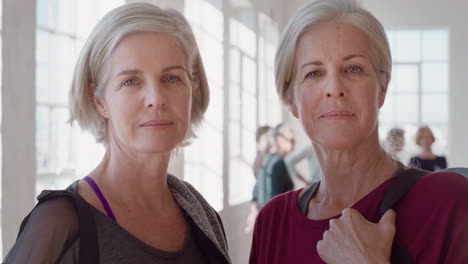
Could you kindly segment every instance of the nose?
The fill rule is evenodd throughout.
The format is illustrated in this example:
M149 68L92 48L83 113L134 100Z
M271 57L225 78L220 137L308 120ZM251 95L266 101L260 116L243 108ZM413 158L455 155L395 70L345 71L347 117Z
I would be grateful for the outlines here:
M157 109L164 108L166 105L166 99L164 95L163 91L159 85L155 83L154 84L150 84L145 88L144 101L145 107L151 109Z
M329 79L327 82L325 91L326 93L326 97L329 98L333 98L333 97L337 98L344 97L345 95L345 86L342 79L339 75L340 74L331 74L329 75Z

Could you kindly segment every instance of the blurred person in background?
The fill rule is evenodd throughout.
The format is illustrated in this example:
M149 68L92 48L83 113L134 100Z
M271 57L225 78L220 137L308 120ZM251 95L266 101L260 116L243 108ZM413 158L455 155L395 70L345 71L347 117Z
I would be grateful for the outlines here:
M314 182L320 181L320 165L312 145L310 144L305 145L307 146L303 146L297 150L293 151L285 157L285 162L290 175L294 178L295 177L307 186L312 184ZM303 175L297 170L297 166L302 161L306 161L307 167L306 171Z
M256 138L257 150L255 159L253 165L252 163L252 168L254 176L255 176L256 182L252 191L252 199L249 208L249 213L247 217L246 224L244 231L248 234L253 228L254 223L256 217L258 213L257 196L257 190L258 186L257 175L260 170L265 156L269 153L270 149L270 143L268 138L268 134L272 128L267 125L258 128L256 132Z
M387 134L386 141L385 143L387 147L387 152L391 155L397 160L399 160L399 154L403 151L405 144L405 132L403 129L399 128L391 128Z
M254 189L253 199L245 230L247 233L251 230L258 211L271 199L277 195L291 190L295 187L286 166L284 159L293 149L295 141L292 129L284 123L280 123L269 131L265 136L268 141L268 146L269 152L264 156L262 164L256 175L256 182Z
M416 134L416 144L421 148L421 152L417 155L413 157L411 157L409 165L424 170L433 172L441 170L447 168L447 162L445 156L439 156L435 155L432 151L432 146L435 141L436 140L432 131L429 127L425 126L421 126L418 130Z

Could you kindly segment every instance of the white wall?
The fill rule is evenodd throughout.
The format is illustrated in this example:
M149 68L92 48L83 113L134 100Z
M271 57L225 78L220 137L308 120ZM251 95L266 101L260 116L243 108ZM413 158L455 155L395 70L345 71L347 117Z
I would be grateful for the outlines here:
M15 241L20 222L31 209L34 204L35 188L35 165L36 161L35 150L35 114L36 104L34 96L24 96L30 94L35 94L35 18L35 0L3 0L2 37L2 60L3 64L2 73L3 78L2 89L2 190L2 228L3 254L7 253Z
M468 58L468 22L466 12L468 8L468 1L458 0L448 0L444 1L432 0L394 0L390 1L386 0L365 0L361 1L365 8L369 9L381 22L386 30L405 29L448 29L450 33L450 43L449 58L450 62L449 85L449 118L448 151L447 156L451 167L461 166L468 167L468 123L466 115L468 112L466 100L468 97L468 74L466 74ZM285 8L285 21L289 18L300 8L310 1L293 0Z

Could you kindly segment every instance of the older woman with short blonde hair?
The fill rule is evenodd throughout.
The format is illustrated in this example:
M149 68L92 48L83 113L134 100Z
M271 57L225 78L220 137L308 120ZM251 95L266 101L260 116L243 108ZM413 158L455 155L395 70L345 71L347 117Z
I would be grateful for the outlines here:
M468 225L468 181L461 175L447 172L428 174L419 170L409 169L393 159L379 144L378 129L378 114L385 100L392 69L390 49L383 27L375 17L352 0L317 0L305 6L291 20L283 31L275 62L276 86L280 99L300 121L315 150L321 166L321 180L308 188L290 192L275 197L262 208L255 223L250 259L250 263L407 263L468 263Z
M421 148L421 152L417 155L413 157L411 157L409 165L423 170L430 171L438 171L447 168L447 162L445 156L439 156L433 153L432 146L436 139L431 129L427 126L422 126L418 128L416 135L416 144Z
M81 128L92 133L97 141L105 145L106 152L100 164L82 180L74 183L65 191L45 191L39 197L39 204L23 222L17 241L5 259L6 263L230 263L226 240L221 220L217 213L191 185L167 173L171 153L178 147L188 144L208 105L209 95L207 80L196 41L188 23L180 13L174 10L167 10L145 3L135 3L122 6L111 11L99 21L82 50L75 69L70 97L70 122L76 121Z

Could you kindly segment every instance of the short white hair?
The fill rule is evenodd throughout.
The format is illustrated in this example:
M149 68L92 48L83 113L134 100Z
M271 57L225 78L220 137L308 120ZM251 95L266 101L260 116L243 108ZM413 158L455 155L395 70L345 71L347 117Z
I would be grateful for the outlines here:
M187 21L178 11L171 9L162 9L149 3L132 3L115 8L104 16L97 24L91 33L81 52L76 65L69 97L70 105L70 123L77 122L83 130L91 131L97 141L106 144L108 143L107 132L107 122L100 114L93 100L93 96L102 97L107 81L105 71L106 65L113 51L123 38L132 34L143 32L154 32L167 33L176 38L186 55L187 71L192 84L192 88L194 93L191 114L190 129L181 145L186 145L194 135L194 129L200 124L209 102L209 89L204 68L196 41L192 31ZM94 87L93 92L89 90L90 85Z
M387 38L383 27L379 21L368 11L364 9L354 0L318 0L307 5L297 12L294 17L290 20L280 37L280 44L276 53L275 62L275 77L277 92L282 102L287 105L291 104L294 97L294 90L289 88L294 75L294 63L297 45L299 39L311 26L333 21L352 25L361 30L366 37L368 41L370 49L370 56L371 62L375 71L378 75L384 77L383 73L387 73L390 79L392 64L391 54Z

